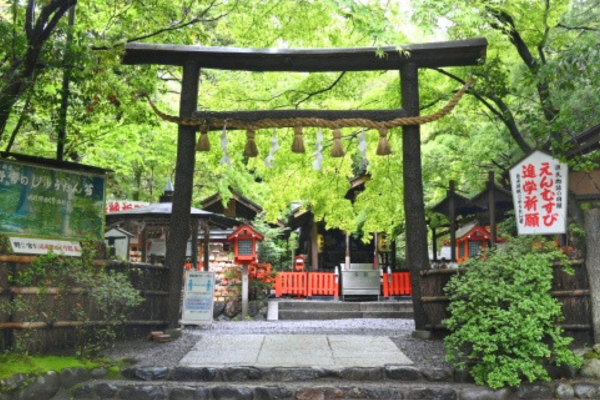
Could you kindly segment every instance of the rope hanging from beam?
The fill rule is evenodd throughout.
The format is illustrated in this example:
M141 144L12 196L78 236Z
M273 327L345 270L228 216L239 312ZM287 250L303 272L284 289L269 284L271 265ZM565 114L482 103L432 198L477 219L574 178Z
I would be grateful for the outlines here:
M213 129L220 128L226 125L228 129L255 130L269 128L284 128L313 127L335 129L350 127L360 127L368 129L387 129L404 126L418 125L435 121L450 113L474 81L470 77L463 86L444 107L435 113L423 116L402 117L384 121L378 121L362 118L344 118L332 120L321 118L306 117L273 119L269 118L252 121L230 119L208 118L182 118L161 112L147 94L143 94L156 114L164 120L185 126L196 126L203 132Z

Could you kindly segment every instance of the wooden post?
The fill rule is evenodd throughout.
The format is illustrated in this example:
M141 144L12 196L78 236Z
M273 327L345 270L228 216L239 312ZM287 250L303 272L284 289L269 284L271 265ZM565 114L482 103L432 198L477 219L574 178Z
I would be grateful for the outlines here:
M455 196L454 198L455 190L455 182L451 179L449 183L449 188L447 194L448 199L449 215L449 220L450 228L449 226L450 235L451 257L451 262L455 263L457 259L456 256L456 226L455 203Z
M205 222L204 226L203 227L204 231L203 252L203 262L204 266L203 270L206 271L210 271L209 265L210 261L210 245L209 247L210 241L210 227L208 222Z
M397 266L396 265L397 262L396 257L397 243L395 237L392 241L391 246L391 267L392 271L396 271Z
M489 171L488 176L488 207L489 217L491 244L490 244L493 249L496 245L497 241L496 220L496 211L495 188L495 184L494 171Z
M431 227L432 237L432 251L433 261L435 262L439 261L437 259L437 238L436 231L435 227Z
M348 232L345 232L345 243L346 247L345 252L345 264L344 268L345 270L349 270L350 268L350 236Z
M181 125L178 128L178 137L175 186L166 252L165 264L169 269L168 277L169 285L169 290L167 319L169 328L175 328L179 325L182 282L187 242L190 235L190 216L195 158L195 128ZM180 101L179 113L182 118L190 117L197 107L199 76L200 71L196 61L189 61L184 64Z
M378 269L379 265L378 254L379 256L378 247L378 234L376 231L374 234L374 245L373 254L374 256L373 269Z
M191 258L193 270L197 270L198 260L198 241L199 225L199 221L195 219L192 223L191 244Z
M142 232L142 237L141 256L141 260L144 264L148 262L148 226L145 226Z
M248 315L249 284L248 269L248 265L244 264L242 267L242 295L241 293L242 299L242 319L245 320Z
M411 273L412 293L415 327L416 331L421 331L425 329L426 317L421 297L420 272L429 268L425 214L424 206L420 138L420 125L403 127L402 144L403 157L404 205L406 220L406 256L407 264ZM414 64L408 63L400 68L402 107L410 116L419 116L419 108L418 67Z
M311 223L310 240L310 247L311 267L311 271L317 271L319 267L318 262L318 252L317 235L318 233L317 224L314 219L314 215L312 215Z

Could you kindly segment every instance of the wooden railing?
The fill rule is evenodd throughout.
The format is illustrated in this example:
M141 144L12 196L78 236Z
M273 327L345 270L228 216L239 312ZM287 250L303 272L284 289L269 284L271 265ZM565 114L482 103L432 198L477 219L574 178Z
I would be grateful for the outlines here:
M387 273L383 274L383 297L396 296L406 296L412 294L412 289L410 277L410 272L393 272L391 276Z
M306 297L308 289L307 280L307 272L281 272L276 276L275 283L275 287L276 297L280 297L284 295L290 295L300 297Z
M321 296L333 296L335 299L339 297L340 288L338 275L332 272L281 272L277 274L275 281L275 297L288 296L304 297ZM409 272L393 272L391 276L386 273L383 274L382 291L384 297L397 296L407 296L412 295L412 288Z
M312 297L313 295L322 296L332 296L335 298L339 298L339 276L334 273L320 272L308 272L308 282L307 297Z

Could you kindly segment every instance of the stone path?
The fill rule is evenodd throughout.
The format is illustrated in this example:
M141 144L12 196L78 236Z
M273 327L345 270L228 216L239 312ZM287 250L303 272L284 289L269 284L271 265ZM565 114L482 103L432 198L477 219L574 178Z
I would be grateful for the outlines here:
M410 365L414 363L387 337L380 336L336 335L236 335L204 336L180 362L179 366L196 367L214 367L237 366L270 367L378 367L388 364L401 365Z

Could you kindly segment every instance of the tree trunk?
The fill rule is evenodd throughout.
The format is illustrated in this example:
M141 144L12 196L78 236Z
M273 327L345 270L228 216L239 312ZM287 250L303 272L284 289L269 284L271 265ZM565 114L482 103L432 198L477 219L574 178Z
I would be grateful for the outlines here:
M595 343L600 343L600 209L593 208L588 210L584 211L585 221L586 249L586 267L589 280L590 290L590 296L592 319L592 324Z

